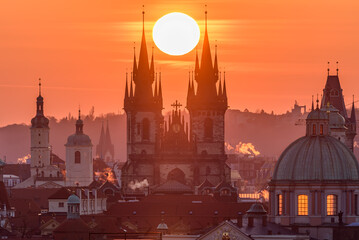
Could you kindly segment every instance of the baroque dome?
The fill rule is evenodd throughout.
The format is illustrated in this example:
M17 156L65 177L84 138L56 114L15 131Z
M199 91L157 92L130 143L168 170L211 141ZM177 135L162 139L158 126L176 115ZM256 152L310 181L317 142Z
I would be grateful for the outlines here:
M81 133L77 133L70 135L67 140L67 142L65 146L92 146L92 143L90 137L88 135Z
M288 146L281 155L276 164L275 170L272 179L274 181L279 180L294 181L336 181L359 180L359 165L353 153L340 141L330 136L306 136L298 139Z
M31 127L34 128L49 128L49 119L42 115L36 115L33 119L32 117L31 123Z

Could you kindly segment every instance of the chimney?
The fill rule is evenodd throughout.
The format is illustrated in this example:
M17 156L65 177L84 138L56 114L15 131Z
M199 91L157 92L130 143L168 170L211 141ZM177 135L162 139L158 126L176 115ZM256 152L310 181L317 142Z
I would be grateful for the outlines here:
M240 212L238 212L237 219L237 225L238 227L242 227L243 225L242 213Z
M254 221L253 216L248 216L248 227L253 227L254 223L253 225L253 219Z
M267 215L263 215L262 218L262 226L267 226Z

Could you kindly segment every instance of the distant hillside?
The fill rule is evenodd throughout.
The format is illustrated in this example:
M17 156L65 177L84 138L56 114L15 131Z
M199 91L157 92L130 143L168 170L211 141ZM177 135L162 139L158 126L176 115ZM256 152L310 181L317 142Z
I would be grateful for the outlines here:
M262 155L272 157L278 157L283 150L293 141L297 138L304 135L305 131L305 125L295 125L300 118L304 119L305 115L289 113L282 115L267 114L263 112L257 113L245 112L237 110L228 110L225 117L226 125L225 133L227 143L234 147L240 142L253 144L254 148ZM95 157L95 147L98 143L102 123L109 122L111 137L112 141L115 146L115 158L121 161L125 161L126 138L125 115L113 114L108 114L104 117L83 116L84 122L84 132L91 137L94 146L93 151ZM10 125L5 127L0 128L0 158L7 157L8 162L16 162L18 158L22 157L30 153L30 130L28 125ZM50 142L53 148L53 152L65 160L65 144L68 136L75 132L75 118L64 118L60 120L50 117ZM359 149L356 147L356 154Z

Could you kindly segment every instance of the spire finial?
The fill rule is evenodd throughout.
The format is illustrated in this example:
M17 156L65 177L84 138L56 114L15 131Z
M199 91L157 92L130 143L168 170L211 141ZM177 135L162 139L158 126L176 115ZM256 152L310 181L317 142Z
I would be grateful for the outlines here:
M328 75L329 77L330 69L330 63L329 60L327 64L328 64L327 72L328 70Z
M41 78L39 78L39 96L41 96Z
M205 29L207 29L207 5L205 5Z
M337 68L336 67L337 77L338 75L339 70L338 65L338 61L336 62Z
M81 117L81 111L80 106L79 104L78 114L78 118L80 121Z
M142 6L143 8L143 12L142 10L143 18L143 32L144 30L144 17L145 13L144 9L144 5Z
M317 98L316 102L317 104L316 108L319 109L319 95L317 93Z

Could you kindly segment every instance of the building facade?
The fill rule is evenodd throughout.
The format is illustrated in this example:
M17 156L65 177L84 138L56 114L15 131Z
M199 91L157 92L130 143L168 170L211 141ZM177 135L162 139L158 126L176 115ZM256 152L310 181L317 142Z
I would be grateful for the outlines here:
M150 186L161 184L168 180L175 180L190 186L197 186L208 179L214 186L224 181L230 182L230 169L225 163L227 157L224 150L224 116L227 109L227 99L225 78L221 81L218 68L217 53L215 53L214 62L212 60L206 23L205 37L203 45L201 63L196 54L195 71L194 76L190 74L186 106L190 116L189 124L185 123L181 106L177 101L172 105L174 108L168 120L164 120L162 113L163 106L161 73L155 73L153 54L149 64L144 29L143 30L138 65L135 54L131 76L130 84L126 81L124 107L127 117L127 161L122 170L122 186L125 191L130 191L129 184L146 180Z

